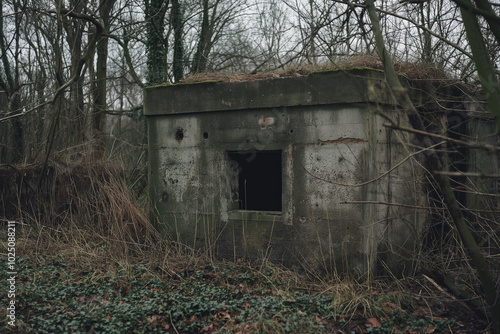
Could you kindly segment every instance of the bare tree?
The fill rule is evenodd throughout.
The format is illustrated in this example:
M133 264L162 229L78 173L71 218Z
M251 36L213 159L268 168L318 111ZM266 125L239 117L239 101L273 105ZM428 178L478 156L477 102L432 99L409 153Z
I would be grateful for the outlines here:
M148 28L146 47L148 58L148 77L147 82L150 84L155 84L165 82L167 77L167 70L166 55L168 51L168 38L169 32L165 35L164 31L165 25L165 17L169 1L157 0L145 0L145 6L146 12L145 12Z
M104 155L105 145L104 132L105 112L107 108L107 81L108 39L107 34L109 34L111 19L110 14L116 1L112 0L100 0L98 6L98 15L101 26L100 28L96 25L94 34L99 34L101 35L96 47L97 56L97 60L93 90L92 130L92 136L96 143L96 151L97 157L101 157Z
M21 2L13 0L9 7L3 0L0 3L1 7L0 12L0 49L2 65L2 71L0 71L0 88L2 89L6 105L1 107L5 108L2 114L8 117L14 113L18 113L22 110L21 99L21 91L20 66L19 55L21 51L20 39L21 35L21 25L22 19ZM6 144L0 150L1 155L9 160L20 161L23 159L24 151L24 141L22 124L20 118L11 118L10 121L13 131L12 132L2 131L7 138L2 138ZM9 17L9 21L6 25L5 19ZM3 11L8 8L9 12Z

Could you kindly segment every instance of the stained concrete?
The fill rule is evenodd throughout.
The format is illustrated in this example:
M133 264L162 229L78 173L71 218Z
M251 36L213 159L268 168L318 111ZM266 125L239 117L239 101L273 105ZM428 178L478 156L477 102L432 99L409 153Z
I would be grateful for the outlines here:
M314 73L307 76L238 82L208 82L196 84L151 87L144 90L144 113L148 121L150 194L162 229L180 241L196 247L203 247L217 255L232 259L255 259L265 257L293 268L336 270L365 274L374 271L381 260L396 270L402 269L402 260L412 251L426 218L426 211L408 207L366 204L343 204L354 201L375 201L426 206L421 169L414 167L419 162L411 158L389 173L385 173L414 151L405 144L414 140L407 134L393 131L382 125L388 118L403 126L410 126L407 117L398 111L385 84L383 72L372 70L353 70ZM252 152L278 151L281 159L281 175L276 176L276 169L269 165L269 174L259 168L259 175L271 185L274 177L281 177L281 211L245 210L245 204L239 202L246 194L241 192L241 166L231 158L231 152L247 152L248 168L252 168ZM272 191L264 185L261 190L263 196Z

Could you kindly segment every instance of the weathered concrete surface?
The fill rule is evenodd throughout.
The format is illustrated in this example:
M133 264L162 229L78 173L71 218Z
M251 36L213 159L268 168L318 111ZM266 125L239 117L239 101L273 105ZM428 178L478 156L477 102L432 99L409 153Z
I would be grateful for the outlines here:
M244 110L262 108L317 105L335 103L356 103L360 102L393 103L389 93L386 89L382 89L385 85L383 72L376 70L355 70L345 71L333 71L317 72L306 76L238 82L204 82L193 84L184 84L150 87L144 91L145 115L156 115L207 112L230 110ZM331 87L332 76L338 82L337 86ZM169 93L165 93L167 88Z
M375 269L378 261L382 260L394 268L400 268L398 255L410 251L426 218L425 211L401 206L342 204L347 201L380 201L414 205L426 205L421 176L411 159L389 173L383 174L411 154L411 150L403 144L410 142L410 137L383 127L384 118L379 116L380 112L401 125L409 125L406 116L396 112L380 71L358 70L321 73L303 77L231 83L207 83L149 88L145 90L144 110L148 122L149 140L150 191L156 211L164 228L179 240L196 247L205 247L216 254L231 258L252 258L263 257L299 268L351 271L363 274ZM230 159L230 152L278 152L281 158L281 211L242 210L240 184L238 185L239 165ZM262 178L271 182L274 178L259 170ZM253 158L249 153L247 168L252 168ZM263 186L262 197L269 190ZM273 165L268 169L274 173Z

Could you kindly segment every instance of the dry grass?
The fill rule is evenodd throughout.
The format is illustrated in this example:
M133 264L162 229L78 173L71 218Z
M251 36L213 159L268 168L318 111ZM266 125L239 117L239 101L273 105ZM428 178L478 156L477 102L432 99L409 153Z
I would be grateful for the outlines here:
M9 171L12 185L10 193L2 193L4 205L4 216L15 214L12 218L19 222L17 236L18 254L47 255L59 255L76 265L91 266L108 261L123 261L130 258L145 259L163 245L164 241L150 222L147 205L138 203L136 199L131 197L131 193L124 182L123 169L109 161L84 161L71 165L52 162L47 170L46 179L42 181L40 190L36 188L41 165L15 166Z
M215 260L208 254L171 240L168 236L161 233L152 225L148 203L142 203L127 186L123 168L110 160L92 161L83 160L77 163L51 161L46 171L39 190L37 187L42 166L35 164L0 167L0 182L6 185L0 193L0 219L4 221L11 220L18 222L16 229L16 246L17 254L36 259L43 265L46 258L59 258L76 269L90 269L97 272L105 272L108 266L112 267L118 263L126 264L141 264L160 272L164 276L173 277L191 267ZM6 238L1 238L0 243L6 246Z
M260 72L253 74L246 73L242 74L212 73L201 73L193 75L181 81L182 84L187 84L211 81L222 82L233 82L280 78L306 76L312 73L317 72L333 70L346 70L356 68L362 68L383 69L383 65L378 56L371 54L358 54L342 61L319 65L314 65L306 64L290 66L285 69L267 72ZM445 70L436 67L431 64L405 62L396 60L394 63L395 70L402 75L415 80L421 80L456 81L447 74Z
M79 270L92 271L97 279L111 268L115 268L118 262L122 268L129 268L134 264L141 264L167 278L177 278L180 272L195 271L209 263L217 263L218 268L227 268L235 265L218 261L202 253L198 253L187 246L176 243L161 235L150 223L147 204L140 204L131 194L124 181L122 169L109 161L85 162L75 166L53 164L48 174L53 181L44 183L43 191L28 196L18 193L15 200L18 205L15 219L20 222L16 231L17 253L36 259L42 266L47 259L60 258L62 262ZM312 292L333 297L334 302L330 306L332 317L349 321L354 316L367 318L375 315L381 317L401 308L407 298L408 286L400 281L395 287L379 281L372 280L358 281L352 276L329 275L324 277L319 273L306 277L265 261L259 267L238 265L249 272L272 289L269 293L286 298L298 291ZM473 299L478 299L474 293L477 283L473 278L461 277L460 272L468 272L466 256L454 230L449 230L447 238L440 239L443 249L453 250L448 253L437 250L421 259L444 269L457 280L457 285L471 292ZM29 175L34 175L39 166L16 166L12 179L16 182L28 182ZM428 300L450 297L426 282ZM266 322L260 322L254 326L265 326L253 329L265 330ZM212 278L224 280L224 275L215 274ZM425 262L420 262L422 269L427 266ZM443 221L450 218L443 216ZM248 289L244 286L237 289ZM228 281L228 285L235 284Z

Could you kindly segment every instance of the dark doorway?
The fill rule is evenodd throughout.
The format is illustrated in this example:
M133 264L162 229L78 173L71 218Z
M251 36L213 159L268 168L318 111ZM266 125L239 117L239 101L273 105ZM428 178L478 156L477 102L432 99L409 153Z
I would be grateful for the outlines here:
M282 175L281 150L265 151L259 151L254 150L250 151L228 151L229 160L236 162L238 166L238 191L239 209L244 210L271 211L282 211Z

